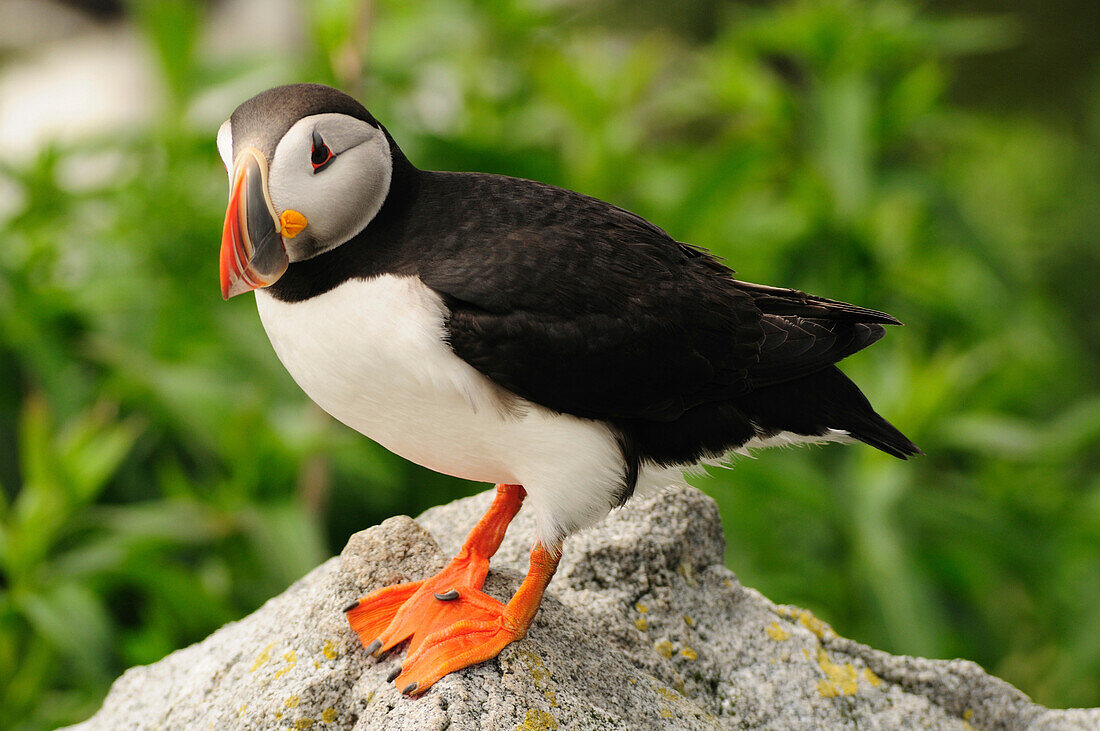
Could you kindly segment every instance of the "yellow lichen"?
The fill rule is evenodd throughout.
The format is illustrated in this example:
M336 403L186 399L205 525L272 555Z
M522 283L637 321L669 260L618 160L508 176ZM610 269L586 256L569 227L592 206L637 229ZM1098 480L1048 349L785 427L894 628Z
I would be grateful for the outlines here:
M327 659L331 660L335 659L339 656L332 641L328 639L322 649L322 653Z
M283 713L280 711L275 713L275 718L278 720L282 718L283 717Z
M294 728L297 729L302 730L311 728L315 723L315 720L311 718L302 718L295 721Z
M817 683L817 688L822 697L835 697L840 695L851 696L858 692L858 673L851 663L838 664L833 662L824 650L818 650L817 658L819 666L826 677Z
M246 711L247 706L246 704L242 704L239 709L238 714L239 717L243 717Z
M518 649L516 653L518 657L524 660L533 679L536 685L540 690L544 690L549 685L550 675L539 656L527 649Z
M667 640L661 640L663 641L656 642L654 646L659 654L666 658L671 658L674 649L672 643Z
M696 651L689 647L684 647L681 651L681 655L689 660L697 660L698 656Z
M655 679L651 678L652 682L651 686L656 693L663 698L672 702L673 707L684 703L683 692L683 684L682 680L677 681L677 686L681 689L680 693L668 687L657 683ZM659 704L659 715L663 718L673 718L672 710L667 705Z
M282 655L287 664L288 665L275 673L274 678L278 679L291 671L296 665L296 652L292 649Z
M335 721L337 717L337 713L335 709L330 707L323 710L321 717L322 721L327 724L331 723Z
M968 722L972 719L973 715L973 709L966 709L962 716L963 720Z
M556 694L550 689L551 683L551 673L545 666L539 656L529 650L520 648L516 650L516 655L524 661L531 676L537 688L543 692L552 707L557 707Z
M634 623L637 629L641 631L646 631L648 627L647 620L643 617L635 619Z
M680 696L674 691L667 687L659 685L655 685L654 688L657 693L667 699L675 701L680 701Z
M765 631L770 638L778 642L782 642L790 638L790 633L780 626L777 622L773 621L765 629Z
M285 699L284 704L287 708L294 708L298 706L300 702L300 696L295 694L290 696Z
M524 721L516 727L516 731L549 731L558 728L558 724L555 718L548 712L535 709L528 709L526 713Z
M883 681L869 668L863 668L863 673L864 679L874 687L879 687Z
M784 616L797 621L820 639L835 636L835 634L827 624L815 616L808 610L788 607L779 607L779 613Z
M828 625L819 619L807 610L803 610L799 615L799 622L813 633L820 639L824 639L827 633L831 634L831 630Z
M257 656L251 668L250 672L254 672L269 661L271 657L271 650L276 643L271 641Z
M689 587L697 587L697 582L693 574L693 569L688 563L680 563L677 569L679 573L683 576Z
M686 624L691 627L695 626L696 622L694 618L688 615L683 615L683 619Z
M635 609L640 613L644 613L648 612L648 606L640 602L635 604Z

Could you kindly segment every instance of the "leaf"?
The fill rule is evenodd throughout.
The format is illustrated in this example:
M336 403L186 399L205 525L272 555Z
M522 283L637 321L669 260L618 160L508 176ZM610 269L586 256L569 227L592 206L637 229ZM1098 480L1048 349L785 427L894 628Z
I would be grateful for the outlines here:
M64 468L76 501L81 505L93 499L103 489L132 449L141 431L138 419L130 418L120 422L112 422L114 410L105 404L101 404L88 410L67 424L58 439L58 458Z
M109 678L110 672L113 634L110 621L100 598L88 586L67 582L58 582L39 593L29 594L16 598L16 603L37 634L49 641L58 655L72 662L75 671L91 678Z

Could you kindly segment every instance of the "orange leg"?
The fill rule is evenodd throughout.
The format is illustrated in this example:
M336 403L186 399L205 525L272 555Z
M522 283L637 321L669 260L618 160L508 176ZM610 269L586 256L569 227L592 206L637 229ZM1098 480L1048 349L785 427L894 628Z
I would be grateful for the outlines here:
M496 497L485 515L469 535L457 556L439 574L424 580L380 589L356 602L347 611L349 623L369 653L375 656L410 638L407 658L394 682L407 694L420 694L446 674L494 657L509 643L523 636L533 620L545 589L557 566L558 558L538 543L532 550L530 570L514 597L505 605L480 591L487 574L490 557L498 550L508 525L520 508L526 492L519 485L498 485Z

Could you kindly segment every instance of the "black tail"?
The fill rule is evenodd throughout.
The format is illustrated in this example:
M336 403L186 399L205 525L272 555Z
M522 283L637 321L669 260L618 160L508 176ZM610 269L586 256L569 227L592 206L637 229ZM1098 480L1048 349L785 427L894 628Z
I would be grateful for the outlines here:
M736 400L737 408L747 415L752 423L767 434L789 432L809 436L822 436L831 429L846 431L852 437L896 457L903 459L923 453L908 438L876 412L857 386L836 367L832 366L797 379L758 389Z

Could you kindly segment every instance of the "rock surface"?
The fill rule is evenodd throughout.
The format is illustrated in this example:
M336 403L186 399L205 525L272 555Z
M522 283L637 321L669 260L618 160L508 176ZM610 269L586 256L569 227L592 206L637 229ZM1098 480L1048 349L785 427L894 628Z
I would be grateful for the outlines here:
M417 521L396 517L353 536L340 556L329 560L246 618L151 666L131 668L115 683L100 712L75 729L524 729L928 728L945 729L1100 729L1100 710L1047 710L970 662L892 656L841 637L804 609L776 605L740 583L723 564L724 544L717 509L710 499L694 489L678 489L632 503L596 528L573 537L528 637L507 647L498 658L444 678L418 700L401 697L386 678L403 656L402 647L378 662L367 657L340 610L351 600L387 584L421 578L440 568L487 507L492 491L425 512ZM519 586L533 532L533 520L521 511L494 562L485 590L504 600Z

